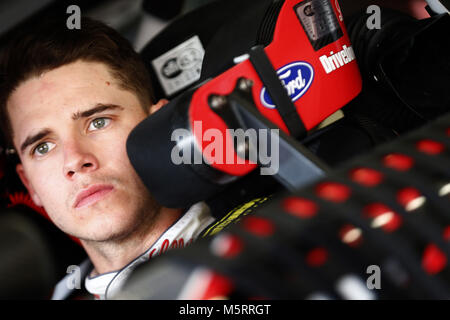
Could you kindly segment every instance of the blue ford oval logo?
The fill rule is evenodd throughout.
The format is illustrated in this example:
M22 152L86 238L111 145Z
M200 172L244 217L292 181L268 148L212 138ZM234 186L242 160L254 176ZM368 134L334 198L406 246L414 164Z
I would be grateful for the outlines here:
M277 73L288 94L293 102L297 101L300 98L305 94L310 87L314 78L314 72L313 68L309 63L305 62L294 62L280 68ZM263 105L268 108L272 109L276 107L273 102L268 92L264 86L261 91L260 98Z

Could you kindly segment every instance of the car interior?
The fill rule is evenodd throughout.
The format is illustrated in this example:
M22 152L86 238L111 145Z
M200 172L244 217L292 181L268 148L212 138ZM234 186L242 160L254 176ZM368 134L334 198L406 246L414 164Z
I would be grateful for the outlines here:
M102 21L120 32L141 56L148 69L157 100L166 98L170 103L135 127L127 142L130 160L143 182L162 204L172 207L187 207L199 201L207 203L218 222L191 246L169 252L138 267L116 299L303 299L351 300L356 299L447 299L450 295L450 80L449 1L382 1L370 11L373 1L329 0L181 0L165 1L135 0L55 1L4 0L0 2L0 50L4 39L19 26L38 23L55 14L70 16L69 6L78 5L82 14ZM68 266L81 264L87 257L78 240L56 229L44 209L35 205L16 173L17 156L11 153L0 136L0 299L51 299L57 283L68 274ZM261 160L239 167L211 164L177 166L170 163L171 150L176 143L169 138L174 127L191 130L195 120L202 120L205 128L279 129L280 148L279 171L274 175L260 175ZM382 287L379 291L366 288L369 266L380 267ZM314 15L331 15L323 32ZM213 97L227 98L226 108L215 110ZM302 91L295 86L301 75L307 80ZM175 270L177 277L164 277L166 270ZM197 277L199 270L208 270L210 277ZM215 248L225 245L233 247L220 253ZM310 12L312 2L320 13ZM232 222L229 218L238 213L240 217ZM287 64L285 61L310 61ZM156 151L161 157L149 157Z

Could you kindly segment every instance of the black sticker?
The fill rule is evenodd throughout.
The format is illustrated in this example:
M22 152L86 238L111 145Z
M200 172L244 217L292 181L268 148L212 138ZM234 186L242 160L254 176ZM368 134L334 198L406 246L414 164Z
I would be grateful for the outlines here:
M316 51L337 40L343 36L343 33L331 4L329 0L306 0L293 7L313 47Z
M181 69L178 65L177 60L176 58L171 58L173 59L169 59L166 63L165 62L161 69L161 73L165 78L170 79L174 78L181 74L182 70Z

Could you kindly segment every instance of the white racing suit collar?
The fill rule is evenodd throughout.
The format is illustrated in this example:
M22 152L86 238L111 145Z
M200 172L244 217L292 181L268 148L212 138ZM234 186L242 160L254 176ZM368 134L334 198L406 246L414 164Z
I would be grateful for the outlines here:
M194 205L178 220L158 238L152 246L140 256L131 262L121 270L100 275L91 278L88 275L85 279L85 288L97 299L110 299L119 291L134 269L140 264L171 249L184 247L192 243L206 227L210 225L215 219L211 215L209 207L205 203L201 202Z

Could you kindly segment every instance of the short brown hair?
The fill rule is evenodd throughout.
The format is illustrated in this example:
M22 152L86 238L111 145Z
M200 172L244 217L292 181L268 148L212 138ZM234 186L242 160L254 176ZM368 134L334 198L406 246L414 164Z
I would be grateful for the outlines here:
M6 105L9 98L14 91L23 82L33 77L78 60L89 62L101 62L108 66L112 76L118 80L121 88L136 93L143 108L147 108L154 100L149 74L141 58L128 41L116 31L103 23L83 16L81 20L81 29L70 30L66 25L66 20L61 18L53 18L32 26L25 26L17 30L7 40L0 52L0 127L3 131L7 143L12 148L12 129Z

